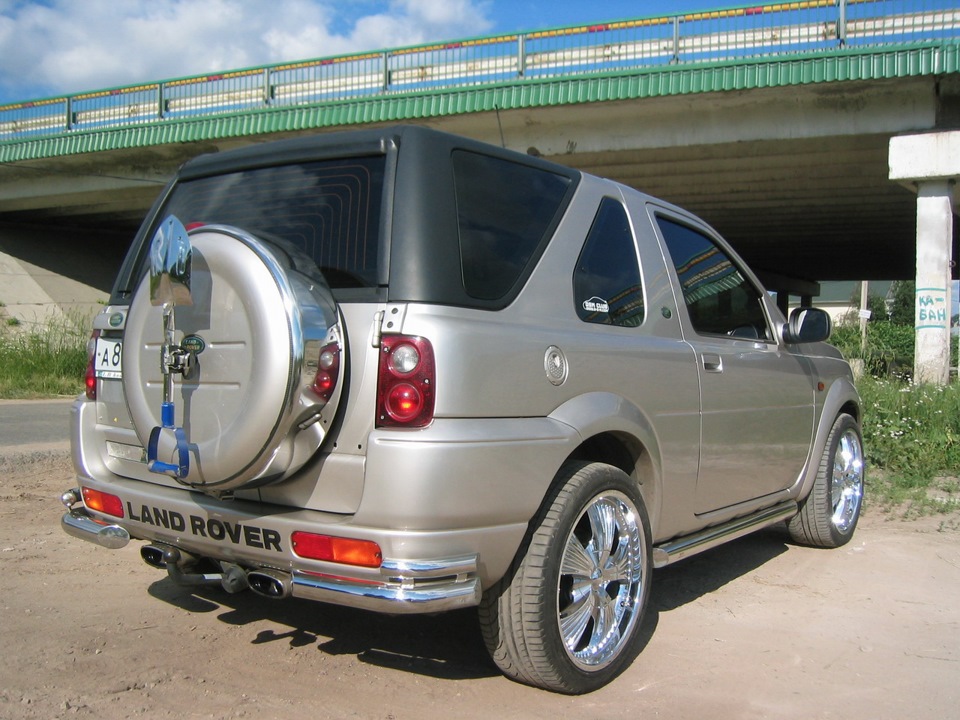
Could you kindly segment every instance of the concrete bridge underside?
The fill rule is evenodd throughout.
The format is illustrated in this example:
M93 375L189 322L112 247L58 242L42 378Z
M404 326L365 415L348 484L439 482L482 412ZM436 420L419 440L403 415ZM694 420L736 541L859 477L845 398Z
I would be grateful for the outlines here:
M908 177L890 180L890 138L960 128L960 77L928 75L887 80L831 82L780 87L457 114L414 121L528 152L628 184L694 211L716 227L771 284L796 295L811 295L816 281L848 279L915 279L917 271L918 184ZM97 278L108 277L121 259L100 251L100 241L123 247L176 165L194 155L282 137L273 134L77 155L0 165L0 249L33 265L43 261L35 239L41 236L51 258L82 250L109 269L97 268ZM952 257L960 257L951 227Z

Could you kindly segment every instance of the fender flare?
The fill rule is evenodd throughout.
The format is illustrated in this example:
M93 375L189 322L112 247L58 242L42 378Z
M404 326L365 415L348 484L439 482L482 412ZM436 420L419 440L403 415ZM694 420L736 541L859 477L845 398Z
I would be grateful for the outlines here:
M804 469L792 490L797 500L802 501L810 492L814 483L822 454L829 434L838 416L846 406L852 403L856 406L860 415L860 396L851 378L842 377L837 379L830 385L820 410L817 428ZM855 419L861 424L862 416Z
M651 472L650 477L640 484L651 522L655 531L660 515L662 500L662 460L660 443L652 421L641 409L621 396L607 392L591 392L573 398L563 403L550 413L549 418L571 427L579 436L581 445L591 438L604 434L618 434L633 438L643 449L648 458Z

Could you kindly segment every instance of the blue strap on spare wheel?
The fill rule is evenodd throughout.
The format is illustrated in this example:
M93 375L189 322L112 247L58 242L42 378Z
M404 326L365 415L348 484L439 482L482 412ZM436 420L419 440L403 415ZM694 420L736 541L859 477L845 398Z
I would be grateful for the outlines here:
M189 449L183 428L174 425L174 403L164 401L161 406L162 426L154 427L150 434L147 451L147 466L149 471L159 474L167 474L177 478L185 478L189 472ZM178 464L167 463L158 460L157 455L160 436L163 430L172 430L176 441Z

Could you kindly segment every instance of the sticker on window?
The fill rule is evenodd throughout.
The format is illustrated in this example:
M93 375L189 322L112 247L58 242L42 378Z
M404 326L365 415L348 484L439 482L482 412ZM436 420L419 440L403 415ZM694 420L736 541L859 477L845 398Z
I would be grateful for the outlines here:
M598 297L594 296L582 303L583 309L588 312L603 313L609 313L609 306L608 302Z

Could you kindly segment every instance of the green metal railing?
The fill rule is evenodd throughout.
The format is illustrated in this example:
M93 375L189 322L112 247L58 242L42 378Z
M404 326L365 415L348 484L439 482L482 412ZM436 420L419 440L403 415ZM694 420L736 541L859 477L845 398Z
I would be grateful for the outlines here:
M612 73L717 62L750 60L904 45L957 43L960 39L960 10L957 0L810 0L633 19L595 25L569 27L295 62L157 82L0 106L0 144L73 132L81 132L266 109L313 105L378 97L603 73Z

